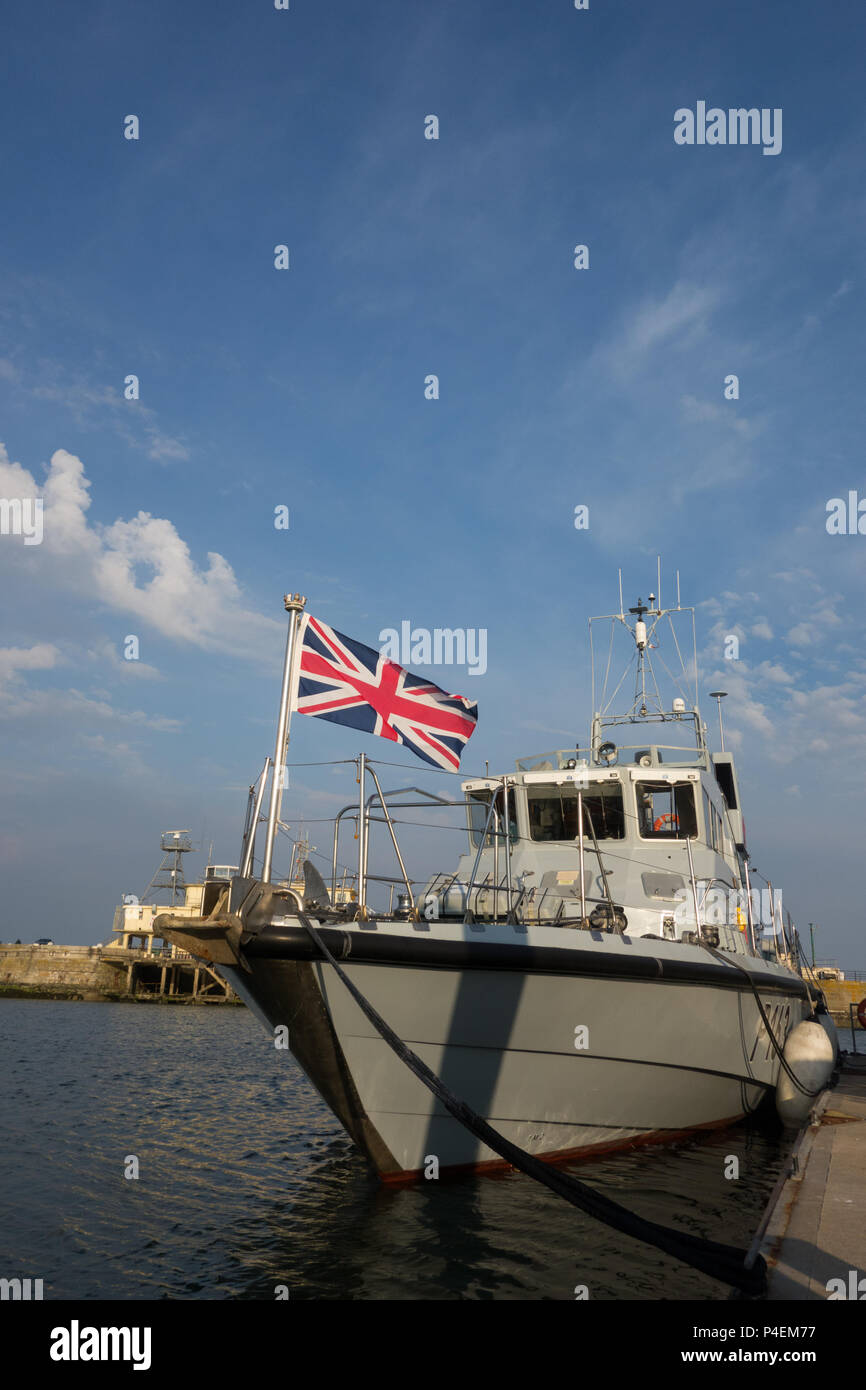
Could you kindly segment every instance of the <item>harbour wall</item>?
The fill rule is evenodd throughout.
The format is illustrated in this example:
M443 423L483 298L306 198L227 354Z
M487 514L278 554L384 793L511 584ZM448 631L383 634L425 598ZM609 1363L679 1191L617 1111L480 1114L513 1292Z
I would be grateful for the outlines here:
M102 947L14 945L0 944L0 997L56 999L66 1000L188 1003L238 1003L237 996L192 958L162 957L144 951Z
M820 980L819 984L827 1002L827 1006L837 1026L850 1027L850 1017L849 1006L854 1005L854 1028L858 1028L856 1009L858 1004L866 998L866 981L850 981Z
M0 994L34 995L43 997L96 999L125 992L125 978L113 967L100 961L100 947L0 945Z

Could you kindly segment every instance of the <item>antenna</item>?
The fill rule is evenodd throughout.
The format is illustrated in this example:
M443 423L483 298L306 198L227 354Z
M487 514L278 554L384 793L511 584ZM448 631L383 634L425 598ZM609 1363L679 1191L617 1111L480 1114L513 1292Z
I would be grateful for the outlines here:
M726 697L727 693L726 691L717 690L709 692L711 697L717 700L720 735L721 752L725 750L721 703L722 699Z
M657 558L657 607L660 612L662 610L661 589L661 566L660 555Z
M663 607L660 595L652 592L626 610L623 601L622 572L619 568L620 611L590 619L590 650L593 698L593 718L590 750L594 759L608 728L618 726L675 721L681 726L693 726L697 754L707 757L706 729L698 710L698 670L694 608L681 606L680 573L676 570L676 607ZM670 703L662 692L654 665L654 654L660 643L662 623L670 626L670 638L680 671L670 669L663 656L658 658L668 682L674 688L675 699ZM597 620L610 624L610 646L601 669L596 659L594 630ZM632 654L618 678L610 673L617 643L615 634L622 631ZM679 624L682 613L691 618L691 666L687 663L680 644ZM632 674L634 678L634 691L630 707L614 714L614 701ZM661 556L657 554L657 573L659 588L661 579ZM692 668L694 672L694 692L689 691ZM599 691L596 679L603 670L603 679Z

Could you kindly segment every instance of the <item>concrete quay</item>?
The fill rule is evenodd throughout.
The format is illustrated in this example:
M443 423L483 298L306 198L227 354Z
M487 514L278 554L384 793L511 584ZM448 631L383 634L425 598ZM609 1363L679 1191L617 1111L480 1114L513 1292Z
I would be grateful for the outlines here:
M812 1122L801 1131L791 1155L787 1176L772 1198L768 1223L760 1249L769 1267L768 1299L774 1301L853 1299L866 1301L866 1055L843 1054L843 1068L836 1087L823 1093L812 1112Z

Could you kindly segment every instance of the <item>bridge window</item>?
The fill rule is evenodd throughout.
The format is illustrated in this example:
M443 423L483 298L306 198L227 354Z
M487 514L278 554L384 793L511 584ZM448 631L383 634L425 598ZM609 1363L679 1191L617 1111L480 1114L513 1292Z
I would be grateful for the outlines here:
M470 841L473 847L477 850L489 814L491 790L471 791L467 797ZM484 847L490 847L493 843L493 834L498 819L501 833L502 827L503 793L501 788L496 791L496 812L491 821ZM509 789L507 793L507 812L509 833L512 845L516 842L518 836L513 792Z
M550 786L537 785L527 788L530 836L536 841L575 841L579 836L577 791L572 785ZM584 835L591 844L593 829L597 839L623 839L625 834L625 820L621 787L614 783L597 783L583 791Z
M705 789L704 794L704 807L706 830L706 844L720 853L724 853L725 848L722 817L709 797Z
M696 838L697 830L694 791L692 785L686 782L676 783L648 781L636 783L639 831L642 838Z

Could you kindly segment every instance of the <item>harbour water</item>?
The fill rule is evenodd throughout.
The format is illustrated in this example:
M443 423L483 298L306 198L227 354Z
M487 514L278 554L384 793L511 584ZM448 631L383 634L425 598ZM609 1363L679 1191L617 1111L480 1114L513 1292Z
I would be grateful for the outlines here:
M0 1000L0 1046L5 1072L0 1103L0 1276L43 1278L45 1299L272 1299L281 1284L292 1299L437 1300L450 1299L571 1300L584 1284L591 1299L725 1299L729 1289L593 1221L519 1174L458 1178L401 1189L383 1189L300 1071L246 1010L180 1009L117 1004ZM573 1165L579 1177L648 1218L731 1244L748 1245L791 1142L770 1123L753 1123L670 1146L640 1150ZM123 1177L133 1156L138 1159L138 1179ZM726 1177L735 1157L740 1177Z

